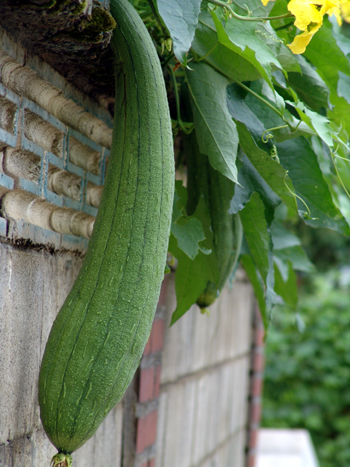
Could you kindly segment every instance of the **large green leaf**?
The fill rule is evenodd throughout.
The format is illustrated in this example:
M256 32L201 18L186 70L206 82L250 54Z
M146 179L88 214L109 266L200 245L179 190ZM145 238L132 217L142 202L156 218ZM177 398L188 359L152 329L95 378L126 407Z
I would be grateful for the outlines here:
M289 105L294 107L298 113L301 120L305 123L327 144L329 148L333 148L333 132L329 124L329 120L322 115L307 108L304 103L298 100L296 94L292 91L291 91L296 102L286 101Z
M277 69L281 68L280 63L270 49L256 34L256 23L252 22L246 22L239 20L234 17L227 21L223 25L215 11L211 11L212 16L217 32L219 42L227 48L242 56L254 66L258 70L260 74L269 84L273 88L271 77L271 69L273 65Z
M229 110L234 120L238 120L245 124L252 135L255 142L261 149L270 150L272 147L271 143L263 144L262 139L263 133L269 129L274 128L272 132L275 141L282 141L296 137L305 134L305 130L309 133L315 133L303 122L293 134L284 121L279 115L263 102L253 95L245 91L241 91L238 85L232 84L227 88L228 106ZM264 80L260 80L252 84L253 91L260 96L262 88L261 83ZM293 123L293 119L287 110L283 109L284 115ZM275 95L272 103L276 109ZM294 125L297 125L296 119L294 119ZM279 128L277 131L275 128Z
M283 69L284 72L300 72L300 67L296 57L291 51L285 44L283 40L279 39L276 33L269 22L264 23L258 23L256 26L256 33L261 40L270 48L271 52L275 55Z
M157 0L158 10L164 22L168 29L173 42L174 55L181 63L186 64L187 60L186 55L191 46L198 23L198 16L200 12L200 8L201 0Z
M219 279L216 256L213 250L213 234L211 228L211 218L203 197L200 197L198 205L193 217L199 220L203 228L206 239L201 244L202 248L198 253L193 260L180 249L178 247L175 237L171 234L169 244L169 251L175 256L178 261L175 277L175 287L177 303L177 307L172 316L171 325L175 323L196 301L205 288L208 280L217 283ZM210 254L203 254L203 247L207 252L211 250Z
M274 290L284 301L288 305L295 311L298 303L298 299L297 278L292 266L291 262L287 263L288 273L286 279L284 279L279 268L277 263L275 263L274 267L275 283Z
M175 190L173 208L171 230L172 236L177 240L177 247L191 259L194 259L200 250L205 254L209 254L212 250L207 250L200 245L199 243L206 239L201 222L196 216L196 214L189 216L186 214L187 196L187 189L182 185L182 181L175 181Z
M281 200L269 186L257 171L244 152L240 149L240 162L241 160L238 176L239 185L236 185L234 195L230 203L230 213L236 213L243 209L253 192L257 192L260 196L264 204L265 210L265 215L268 225L270 225L274 217L275 208L281 203Z
M324 81L302 55L298 55L297 58L301 68L301 73L288 73L288 82L297 93L300 99L313 110L318 111L323 107L328 109L328 102L330 91L328 87Z
M258 193L254 192L245 207L239 213L242 224L245 237L251 254L265 284L270 267L270 253L272 250L272 243L271 236L267 228L267 222L264 213L264 205Z
M192 45L192 50L198 58L204 59L205 62L209 64L215 69L227 77L230 81L251 81L260 78L260 74L256 68L248 61L244 58L230 49L220 44L214 23L210 13L204 11L200 14L198 27Z
M241 263L244 269L253 288L258 304L262 318L265 330L268 328L269 322L268 316L272 310L267 308L265 297L265 287L263 282L259 274L255 264L251 255L249 254L242 254L240 258Z
M275 220L271 223L270 231L272 238L273 246L274 260L278 267L284 281L287 282L289 273L289 264L292 264L293 269L306 272L314 272L315 268L309 259L302 247L300 239L284 227L280 221Z
M227 79L218 73L209 66L203 63L194 63L191 70L186 70L186 77L191 97L193 115L197 137L201 153L206 154L209 158L210 164L217 170L234 182L237 182L237 176L236 159L238 144L238 137L236 127L228 111L226 100L226 88L229 83Z
M281 165L266 152L258 147L244 124L240 122L236 122L240 140L240 144L245 153L257 171L273 191L290 207L295 210L297 206L295 200L290 191L292 189L292 183L284 167Z
M253 286L263 319L266 329L267 327L270 313L276 301L276 295L274 291L274 272L271 236L266 223L264 205L257 193L253 193L249 201L239 213L243 228L245 241L247 243L243 247L243 253L241 259L244 268Z
M341 233L346 234L350 233L349 227L340 212L334 204L330 191L318 164L317 158L308 141L303 136L295 139L286 141L282 143L277 144L279 159L284 168L288 170L288 174L293 182L295 193L302 198L307 205L310 212L310 218L305 218L305 222L314 227L325 227L333 229ZM300 211L307 212L306 206L298 199L297 201Z
M306 49L304 56L315 66L317 71L330 89L330 101L334 108L329 114L341 124L345 124L347 131L350 132L350 107L345 98L338 96L338 90L339 72L346 76L350 76L350 63L347 57L338 45L337 41L344 43L345 41L349 42L349 39L344 38L338 39L337 34L333 31L332 26L325 17L323 26L317 33L317 40L312 40Z

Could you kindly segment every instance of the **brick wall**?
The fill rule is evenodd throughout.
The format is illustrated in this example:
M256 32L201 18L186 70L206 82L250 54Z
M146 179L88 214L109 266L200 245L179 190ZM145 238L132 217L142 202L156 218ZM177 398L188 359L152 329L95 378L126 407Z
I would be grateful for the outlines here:
M251 319L254 301L251 287L240 272L232 289L227 287L219 299L210 309L210 316L201 314L197 306L193 306L173 327L168 327L175 306L174 277L169 275L165 314L165 336L163 353L158 414L158 424L155 467L243 467L245 463L245 451L248 405L248 393L251 352Z

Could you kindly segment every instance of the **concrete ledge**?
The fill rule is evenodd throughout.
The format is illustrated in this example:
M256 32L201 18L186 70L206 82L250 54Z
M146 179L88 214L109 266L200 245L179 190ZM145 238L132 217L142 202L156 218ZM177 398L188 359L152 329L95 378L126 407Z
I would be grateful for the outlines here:
M258 438L256 462L256 467L319 467L319 465L312 442L309 432L303 429L259 429Z

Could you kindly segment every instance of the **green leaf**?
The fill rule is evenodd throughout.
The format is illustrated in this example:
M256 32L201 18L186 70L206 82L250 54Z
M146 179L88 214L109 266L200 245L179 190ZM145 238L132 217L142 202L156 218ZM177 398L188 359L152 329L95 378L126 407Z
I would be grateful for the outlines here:
M186 188L180 180L176 180L175 183L175 188L173 206L172 218L172 222L174 223L182 216L186 216L187 195L187 190Z
M240 160L242 165L239 169L238 179L239 183L235 187L234 197L231 199L229 213L234 214L243 209L246 204L250 199L251 194L255 191L259 194L264 204L267 223L270 225L273 219L276 207L281 203L281 200L273 191L257 171L246 155L240 149Z
M264 205L258 194L254 192L251 197L250 200L239 214L242 223L245 239L252 257L255 265L258 270L264 284L264 304L261 311L265 325L267 325L268 317L276 301L276 295L274 291L274 273L271 236L268 227L264 212ZM250 270L253 280L258 291L257 299L261 301L261 288L256 272Z
M270 12L273 7L273 2L268 3L265 7L260 0L235 0L235 2L232 2L231 6L236 12L242 16L249 16L248 15L255 17L268 17Z
M270 231L272 238L273 246L274 260L278 267L284 281L286 282L288 278L289 262L295 270L307 272L315 272L315 267L310 261L301 245L301 240L291 232L285 228L281 222L274 220L271 225Z
M171 325L175 323L196 301L206 287L208 280L217 283L219 279L216 256L213 250L213 235L211 229L211 221L209 212L204 200L203 196L201 196L195 212L192 216L200 221L206 238L201 244L202 248L192 261L183 251L178 248L177 241L173 235L170 236L169 251L177 258L178 263L175 275L175 287L177 303L177 307L172 316ZM211 251L211 254L203 254L203 249Z
M253 259L250 254L243 254L240 258L241 263L244 269L253 288L259 307L260 311L263 320L265 331L268 327L269 322L268 315L271 310L266 310L265 295L265 289L264 284L258 272Z
M238 86L233 84L228 87L228 106L231 114L235 120L238 120L245 124L250 131L257 145L262 148L261 136L263 131L278 127L280 129L274 129L272 133L275 141L282 141L296 137L305 134L314 134L314 130L309 128L305 123L301 122L298 127L298 130L292 133L284 120L278 114L256 97L248 92L243 103L242 98L237 90ZM261 79L251 84L251 88L255 93L264 97L262 93L263 87L263 83ZM286 108L283 112L285 117L296 127L299 120L295 119ZM249 114L246 110L243 112L243 107L249 110ZM260 127L255 123L258 121L260 122ZM265 144L265 148L270 146ZM276 104L273 100L271 103Z
M251 255L247 253L243 253L240 258L241 263L253 288L259 307L264 325L265 330L267 330L269 325L271 312L276 300L276 296L273 290L274 273L273 268L273 264L272 260L270 270L268 286L264 284Z
M274 251L296 246L300 246L301 242L299 238L290 231L284 227L280 221L274 220L271 225L270 230L272 237L274 247Z
M244 22L233 17L225 23L224 27L215 11L211 10L211 14L217 31L219 42L226 47L245 58L248 61L258 70L260 74L269 84L273 88L271 77L271 68L273 64L277 70L282 68L277 59L270 49L256 34L256 23L252 22Z
M305 106L303 102L299 101L295 102L285 101L290 105L294 107L298 113L301 120L305 122L310 128L314 130L327 145L331 148L333 147L333 142L332 131L327 118L309 109ZM296 95L293 90L295 99L297 99Z
M350 229L342 215L333 202L332 197L327 184L324 179L317 160L317 156L312 149L307 139L300 137L277 144L278 154L280 161L284 168L288 170L288 174L293 182L295 193L302 198L310 210L312 219L305 219L305 222L313 227L326 227L347 235L350 233ZM307 210L304 204L299 200L297 200L299 210L303 211Z
M252 64L242 57L223 45L219 43L215 26L210 14L205 10L200 14L198 26L192 46L192 50L198 59L201 59L215 69L232 81L251 81L260 78L260 74Z
M210 165L234 182L237 182L237 176L236 159L238 144L238 137L236 127L229 113L226 102L226 88L229 83L227 79L219 74L208 65L201 63L194 63L191 70L186 70L186 77L191 97L192 108L197 137L201 153L205 154L209 157Z
M177 247L189 257L193 260L200 250L205 254L209 254L212 250L207 250L199 245L199 243L206 239L200 220L196 218L196 212L191 216L187 216L186 212L187 196L187 189L183 186L182 181L175 181L175 188L171 232L177 241Z
M275 55L283 69L284 73L287 72L300 72L300 67L297 58L285 44L283 40L279 39L276 33L269 22L264 23L258 23L256 26L256 33L261 40L264 41L274 55Z
M280 271L283 271L283 267L282 263L286 263L291 262L294 269L300 271L306 272L308 273L315 272L315 268L306 255L304 251L301 246L294 246L286 248L279 250L274 250L274 258L276 263L278 263Z
M175 57L183 64L186 65L187 61L186 55L191 46L195 33L196 28L198 24L198 16L200 12L200 8L201 0L157 0L158 10L164 22L168 29L173 42L173 48Z
M239 213L243 228L244 234L252 256L263 280L266 284L266 281L270 266L269 254L272 250L272 243L270 234L267 228L267 224L264 213L265 209L258 193L254 192L251 197L249 202L245 206Z
M339 79L337 87L337 91L339 96L344 98L347 102L349 105L350 103L350 76L349 76L345 74L340 71L339 74Z
M240 144L245 153L257 171L273 191L290 207L296 211L296 206L295 199L287 188L286 183L292 190L292 182L289 178L286 171L277 161L273 159L264 151L256 145L250 133L247 129L245 125L240 122L236 123L239 134Z
M324 81L306 60L302 55L296 55L297 59L300 65L301 73L288 73L288 82L297 93L300 99L313 110L318 111L323 107L328 109L328 102L330 91L328 87Z
M312 40L306 49L304 56L315 66L318 73L330 89L330 101L334 108L327 114L346 127L349 134L350 132L350 108L348 102L342 97L338 95L338 84L340 71L344 76L350 76L350 64L348 59L338 44L349 43L349 39L342 37L334 32L328 18L324 18L324 23L322 27L317 33L317 40Z
M283 277L277 263L275 263L274 267L275 281L275 285L274 290L284 301L288 305L295 311L298 303L298 299L297 278L290 261L287 266L288 270L288 275L285 281Z
M177 240L178 246L187 256L193 260L198 253L200 247L199 247L198 243L204 240L205 236L203 231L202 226L199 220L195 218L190 218L180 217L176 222L171 224L171 232Z

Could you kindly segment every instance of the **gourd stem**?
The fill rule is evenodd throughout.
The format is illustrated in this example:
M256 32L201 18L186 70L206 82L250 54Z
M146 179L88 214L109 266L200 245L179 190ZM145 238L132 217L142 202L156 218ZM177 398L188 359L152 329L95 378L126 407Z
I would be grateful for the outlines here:
M58 453L52 457L51 462L51 467L72 467L72 456L69 454L65 454L61 452Z

